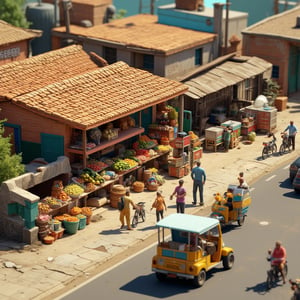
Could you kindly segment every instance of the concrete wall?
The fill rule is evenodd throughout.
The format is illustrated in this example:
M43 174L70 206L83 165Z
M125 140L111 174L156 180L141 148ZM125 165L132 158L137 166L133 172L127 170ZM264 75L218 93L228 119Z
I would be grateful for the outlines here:
M23 60L29 56L29 48L28 43L29 45L29 40L24 40L26 41L22 41L5 45L1 45L0 48L0 65L1 65L15 61Z
M71 170L69 159L64 156L58 158L55 162L44 165L35 170L3 182L0 186L0 235L10 239L31 244L38 240L38 229L35 225L35 220L38 215L38 204L40 197L27 191L29 189L61 174L70 174ZM9 204L16 204L23 207L24 215L20 215L17 211L13 212L9 210Z
M283 95L288 95L288 75L289 57L290 47L288 42L282 39L271 38L267 37L244 34L243 39L243 54L247 56L256 56L266 60L273 64L275 66L279 66L279 78L276 80L281 87Z

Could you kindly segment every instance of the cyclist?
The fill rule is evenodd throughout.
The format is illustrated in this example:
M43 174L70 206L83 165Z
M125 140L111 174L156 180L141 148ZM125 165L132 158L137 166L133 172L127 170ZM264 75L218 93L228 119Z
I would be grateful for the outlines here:
M278 269L282 277L283 283L284 284L286 283L285 279L284 268L286 261L286 250L282 245L281 241L276 241L274 250L273 251L269 250L269 254L271 255L270 259L272 267L273 266L278 267Z
M292 150L295 150L295 137L297 133L297 127L295 126L293 121L290 121L290 123L284 131L284 132L288 131L289 139L292 145Z

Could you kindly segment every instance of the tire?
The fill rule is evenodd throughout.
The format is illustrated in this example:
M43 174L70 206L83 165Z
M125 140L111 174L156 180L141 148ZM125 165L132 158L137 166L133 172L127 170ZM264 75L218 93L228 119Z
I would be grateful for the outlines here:
M288 268L287 263L286 263L283 269L283 272L285 276L286 277L288 273Z
M285 153L285 148L284 144L281 144L280 148L279 149L279 154L282 155Z
M132 227L136 227L138 223L138 214L136 211L132 219Z
M268 151L267 147L264 147L262 153L262 159L266 159L268 156Z
M270 269L268 272L267 270L267 278L266 283L267 289L271 289L272 285L273 285L273 281L271 271Z
M156 272L156 278L160 281L165 281L166 279L166 274L158 272Z
M228 255L223 257L223 265L224 269L228 270L232 268L234 263L234 256L233 252L230 252Z
M237 220L238 225L241 226L244 224L245 220L245 215L243 215L241 219Z
M272 154L277 152L277 146L278 145L274 144L273 143L272 148L271 150Z
M143 209L141 212L141 217L143 222L145 222L146 218L145 210Z
M202 287L204 285L206 278L206 272L203 268L198 275L199 276L195 276L193 280L193 285L196 287Z

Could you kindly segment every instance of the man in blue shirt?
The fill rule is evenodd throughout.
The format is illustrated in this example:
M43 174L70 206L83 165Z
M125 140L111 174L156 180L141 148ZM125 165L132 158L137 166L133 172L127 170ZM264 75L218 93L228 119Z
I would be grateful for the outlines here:
M199 188L200 202L200 206L203 206L204 204L203 193L203 187L205 183L206 179L206 174L204 169L200 167L201 163L197 161L197 165L192 169L191 176L193 180L193 203L195 206L197 202L197 198L196 195L197 191Z
M289 137L289 141L292 145L292 150L295 150L295 137L297 133L297 127L295 126L293 121L290 121L290 125L288 125L286 129L285 128L284 132L288 131Z

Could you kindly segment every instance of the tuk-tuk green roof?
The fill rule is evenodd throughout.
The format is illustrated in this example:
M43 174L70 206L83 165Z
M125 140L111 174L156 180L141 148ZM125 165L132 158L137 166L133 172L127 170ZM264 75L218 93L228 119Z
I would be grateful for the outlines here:
M219 224L219 220L212 218L186 214L172 214L164 218L157 223L157 226L160 227L178 230L181 231L193 232L194 233L202 234L211 229L215 227Z

